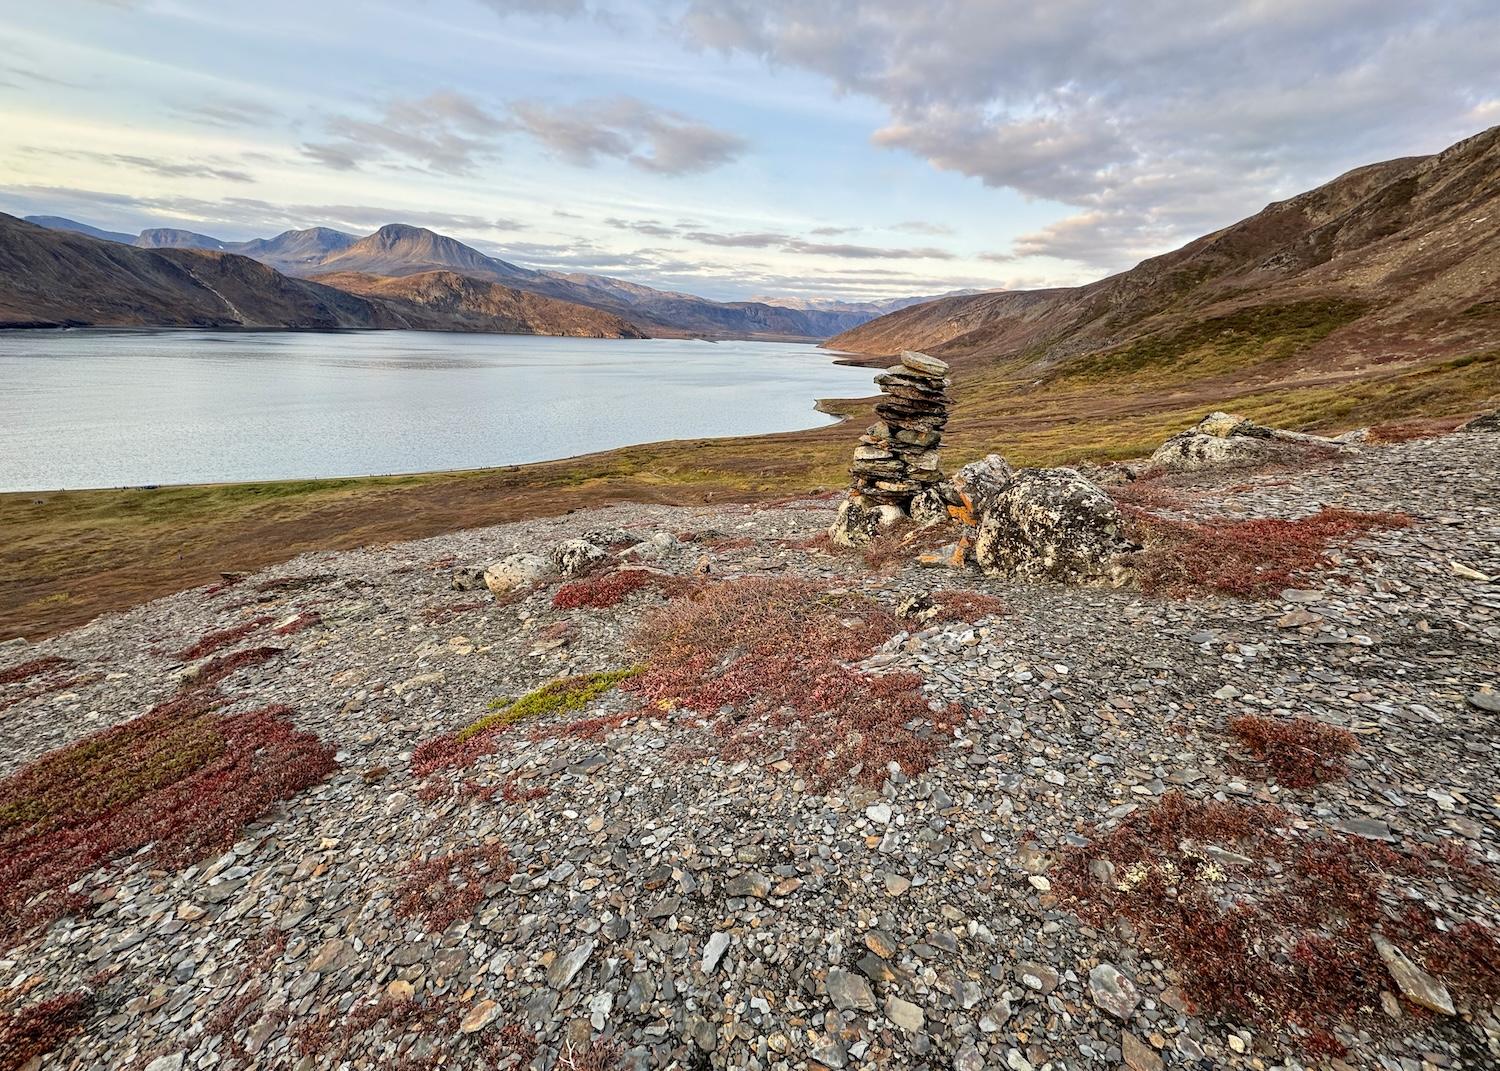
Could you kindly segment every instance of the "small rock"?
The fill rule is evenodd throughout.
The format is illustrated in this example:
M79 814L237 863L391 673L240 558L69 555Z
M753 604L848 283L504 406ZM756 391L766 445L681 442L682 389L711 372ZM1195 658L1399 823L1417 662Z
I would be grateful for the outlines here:
M1131 980L1120 972L1112 963L1100 963L1089 972L1089 986L1091 995L1096 1005L1122 1021L1128 1020L1140 1002L1140 995Z
M701 962L702 971L706 974L713 974L733 938L728 931L718 931L711 935L706 942Z
M499 1015L499 1007L494 1000L485 999L473 1006L461 1021L459 1029L462 1033L469 1034L476 1033L490 1024Z
M860 1009L866 1011L874 1011L876 1007L875 997L868 982L863 978L844 970L836 968L829 971L826 984L828 995L834 1006L840 1010Z
M894 995L889 995L886 999L884 1010L885 1017L902 1029L912 1033L920 1031L926 1023L922 1007Z
M1397 947L1381 935L1375 934L1372 939L1377 951L1403 995L1420 1006L1445 1015L1452 1016L1456 1013L1451 997L1443 985L1416 965Z

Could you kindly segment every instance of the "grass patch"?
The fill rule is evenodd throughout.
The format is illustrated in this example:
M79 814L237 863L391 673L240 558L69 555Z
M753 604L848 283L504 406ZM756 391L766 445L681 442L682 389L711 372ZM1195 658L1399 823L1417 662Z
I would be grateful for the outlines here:
M1149 594L1159 593L1180 596L1213 591L1244 598L1262 597L1294 585L1325 564L1331 545L1374 530L1407 527L1414 521L1404 514L1327 509L1295 521L1276 518L1247 520L1213 519L1197 522L1174 519L1127 507L1124 511L1127 533L1144 547L1135 562L1142 589Z
M1068 361L1054 377L1058 381L1098 382L1166 373L1178 378L1217 373L1251 364L1285 361L1362 316L1368 305L1354 300L1328 299L1252 307L1193 321L1176 329L1153 333L1124 345Z
M1255 759L1264 764L1278 783L1290 788L1307 788L1330 781L1341 780L1347 773L1346 758L1358 750L1356 738L1346 730L1307 718L1280 719L1254 715L1242 715L1229 720L1229 731L1249 748Z
M857 594L837 591L815 582L786 578L748 578L711 584L647 614L633 640L646 659L646 670L624 685L660 709L687 709L699 714L712 728L724 757L763 756L782 748L791 764L822 789L849 777L879 785L894 762L910 775L923 771L963 713L954 708L933 712L921 690L922 677L907 673L868 675L850 666L902 627L894 615Z
M1274 1032L1291 1023L1311 1056L1342 1055L1346 1046L1334 1034L1339 1029L1392 1029L1370 996L1381 989L1394 989L1371 936L1382 933L1460 996L1481 1006L1500 995L1500 945L1492 929L1471 920L1437 919L1421 901L1436 902L1439 884L1460 884L1483 900L1500 886L1494 874L1472 864L1463 867L1422 846L1388 845L1326 829L1296 832L1292 815L1270 805L1193 801L1175 790L1085 847L1067 848L1054 870L1054 888L1085 921L1109 931L1128 919L1141 954L1162 958L1183 975L1185 992L1198 1009L1242 1019Z
M411 760L414 774L422 778L439 769L466 769L479 757L492 751L496 738L517 723L552 714L579 712L595 700L642 671L639 666L625 669L560 678L516 699L496 699L491 702L492 713L480 718L454 733L446 733L421 743L414 749Z
M190 687L139 717L56 750L0 782L0 938L4 944L83 905L67 888L105 863L150 845L152 866L177 868L232 845L242 827L280 801L325 777L334 767L332 749L292 726L288 707L272 706L226 716L220 711L229 701L211 687Z

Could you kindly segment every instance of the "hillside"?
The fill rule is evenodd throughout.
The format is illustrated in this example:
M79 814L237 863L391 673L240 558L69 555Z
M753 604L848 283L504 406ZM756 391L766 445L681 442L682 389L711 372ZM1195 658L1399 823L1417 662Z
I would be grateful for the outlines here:
M289 278L249 258L192 249L142 249L71 232L47 229L0 213L0 326L112 326L362 328L399 326L394 318L377 304L318 283Z
M436 271L393 278L354 272L338 272L316 276L316 281L349 293L377 299L412 328L604 338L643 338L648 336L634 325L614 315L574 303L561 301L447 271Z
M233 253L190 248L139 248L70 231L44 228L0 213L0 326L98 326L265 327L301 329L370 328L580 335L590 337L644 337L639 328L610 314L446 273L388 280L350 274L339 276L342 286L284 275L257 260ZM296 242L283 242L276 251L295 256ZM327 236L311 235L306 241L324 243Z
M1129 424L1114 444L1122 455L1171 425L1185 406L1230 402L1290 426L1330 426L1465 411L1494 396L1500 377L1500 240L1500 132L1498 126L1430 157L1405 158L1364 167L1120 274L1081 287L948 298L893 313L832 338L828 348L884 356L912 347L955 361L961 410L993 427L1026 434L1050 421L1059 445L1070 434L1061 426L1078 419Z

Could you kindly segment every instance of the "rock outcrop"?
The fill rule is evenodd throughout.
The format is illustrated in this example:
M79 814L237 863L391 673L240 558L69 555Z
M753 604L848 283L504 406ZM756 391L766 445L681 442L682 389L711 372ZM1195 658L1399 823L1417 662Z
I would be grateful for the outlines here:
M1478 416L1461 426L1459 430L1463 432L1478 433L1493 433L1500 432L1500 409Z
M849 546L865 542L881 531L913 517L913 511L928 517L937 512L934 499L944 481L940 460L942 432L948 421L948 364L924 354L906 350L900 364L875 377L885 396L874 411L880 419L863 434L850 469L853 479L850 494L840 509L830 534L837 544Z
M1150 458L1150 470L1178 473L1279 463L1297 463L1321 456L1329 456L1354 450L1347 439L1333 439L1259 425L1238 415L1217 411L1207 415L1195 426L1168 439Z

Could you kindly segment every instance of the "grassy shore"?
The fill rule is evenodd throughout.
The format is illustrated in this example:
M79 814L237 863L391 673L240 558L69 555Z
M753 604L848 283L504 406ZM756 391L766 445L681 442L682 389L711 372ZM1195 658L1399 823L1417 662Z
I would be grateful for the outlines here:
M795 492L842 486L857 431L871 418L869 401L845 401L823 406L850 421L814 430L758 437L674 441L525 466L413 476L0 495L0 638L40 638L161 595L214 581L222 571L253 570L311 550L335 550L625 502L693 504L766 500ZM1499 350L1463 358L1369 371L1267 379L1212 375L1169 387L1142 376L1100 381L1076 376L1037 381L1015 368L971 358L956 367L956 407L945 448L948 469L994 450L1021 465L1139 457L1213 408L1227 408L1278 426L1318 430L1473 413L1492 395L1500 368Z

